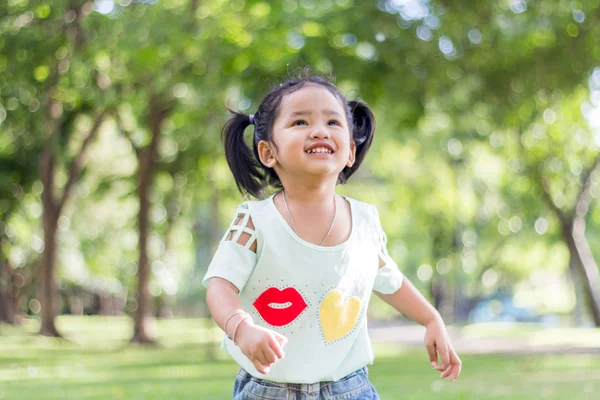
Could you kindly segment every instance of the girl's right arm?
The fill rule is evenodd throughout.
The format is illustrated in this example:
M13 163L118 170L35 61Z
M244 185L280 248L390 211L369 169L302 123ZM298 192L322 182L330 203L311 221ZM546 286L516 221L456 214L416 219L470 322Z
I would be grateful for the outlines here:
M274 331L256 325L246 316L239 300L237 287L225 279L214 277L208 283L206 299L208 306L215 321L240 348L244 354L253 364L258 371L263 374L269 374L270 366L276 361L284 357L283 348L288 341L285 337ZM234 336L234 330L237 325Z

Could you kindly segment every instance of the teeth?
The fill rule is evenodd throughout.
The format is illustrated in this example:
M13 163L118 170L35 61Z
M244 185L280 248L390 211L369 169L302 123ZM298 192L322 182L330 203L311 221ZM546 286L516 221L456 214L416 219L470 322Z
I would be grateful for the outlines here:
M308 152L309 154L314 153L326 153L331 154L332 152L328 148L320 147L321 148L316 148L308 150Z

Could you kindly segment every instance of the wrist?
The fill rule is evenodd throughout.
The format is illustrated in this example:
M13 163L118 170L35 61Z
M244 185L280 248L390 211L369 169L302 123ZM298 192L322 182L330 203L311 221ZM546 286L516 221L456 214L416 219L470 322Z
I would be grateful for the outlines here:
M240 338L244 337L247 333L247 331L251 329L251 327L255 326L253 321L251 317L247 317L240 321L239 325L235 334L235 337L231 339L235 342L239 342Z
M250 314L244 313L236 323L230 338L237 347L237 340L242 336L241 331L244 331L246 327L251 326L249 325L254 325L252 318Z
M227 318L224 324L223 329L227 337L231 338L232 337L235 326L245 315L249 314L242 309L237 309Z
M232 339L236 328L242 321L251 316L246 312L241 310L232 314L227 320L223 329L226 335L230 339Z
M430 317L426 319L425 323L423 324L426 328L427 327L434 325L444 326L444 324L443 320L440 315L436 310Z

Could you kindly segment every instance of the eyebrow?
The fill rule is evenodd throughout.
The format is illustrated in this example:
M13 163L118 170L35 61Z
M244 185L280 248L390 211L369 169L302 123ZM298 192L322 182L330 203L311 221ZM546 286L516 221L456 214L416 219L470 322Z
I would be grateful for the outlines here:
M312 112L307 110L299 110L301 111L296 111L291 114L290 113L290 118L292 118L298 116L308 115L312 115ZM338 112L333 110L323 110L322 114L327 115L335 115L341 117L343 116Z

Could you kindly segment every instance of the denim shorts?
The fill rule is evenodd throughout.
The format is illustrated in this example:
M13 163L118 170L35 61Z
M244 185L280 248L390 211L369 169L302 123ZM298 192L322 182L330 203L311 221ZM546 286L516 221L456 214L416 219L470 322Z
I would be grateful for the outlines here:
M233 393L233 400L328 400L376 400L380 399L375 389L368 379L368 369L364 367L337 381L329 381L310 384L278 383L253 377L243 369L240 369L235 382Z

